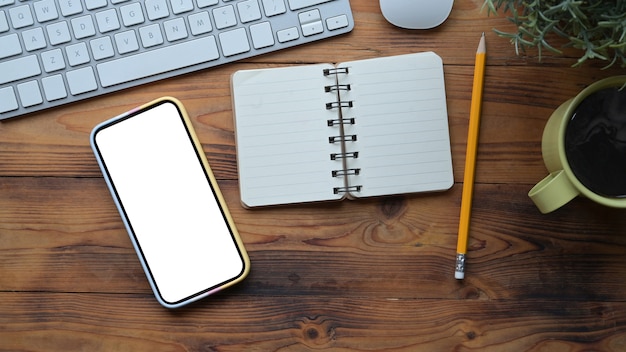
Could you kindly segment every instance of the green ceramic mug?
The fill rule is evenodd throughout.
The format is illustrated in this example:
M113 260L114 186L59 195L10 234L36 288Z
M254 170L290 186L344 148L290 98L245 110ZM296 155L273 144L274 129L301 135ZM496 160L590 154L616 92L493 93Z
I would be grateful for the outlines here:
M542 140L542 155L549 174L532 188L528 195L542 213L548 213L561 207L577 196L584 196L600 204L612 207L626 208L626 87L626 76L614 76L595 82L583 90L576 96L559 106L550 117L544 129Z

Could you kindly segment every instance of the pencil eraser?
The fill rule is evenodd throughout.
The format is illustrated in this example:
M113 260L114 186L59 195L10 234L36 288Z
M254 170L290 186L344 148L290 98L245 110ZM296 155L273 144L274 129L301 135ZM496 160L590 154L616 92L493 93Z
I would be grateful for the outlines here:
M464 272L455 271L455 279L460 279L458 280L464 279Z

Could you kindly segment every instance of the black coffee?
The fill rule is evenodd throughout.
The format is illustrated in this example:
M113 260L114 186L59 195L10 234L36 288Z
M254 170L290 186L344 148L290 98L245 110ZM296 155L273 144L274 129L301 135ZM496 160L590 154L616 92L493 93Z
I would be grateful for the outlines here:
M565 145L566 157L571 168L575 175L582 184L595 193L602 196L619 198L626 197L626 89L612 88L607 88L592 94L585 98L576 109L566 129L565 136Z

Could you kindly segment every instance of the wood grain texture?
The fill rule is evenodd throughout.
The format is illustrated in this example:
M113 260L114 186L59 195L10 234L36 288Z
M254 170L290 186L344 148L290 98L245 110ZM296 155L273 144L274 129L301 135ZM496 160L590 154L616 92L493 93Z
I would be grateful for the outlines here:
M357 27L348 35L108 95L104 97L0 123L0 351L517 351L626 351L626 219L624 211L602 207L580 197L550 215L541 215L527 196L528 189L547 174L541 158L541 133L553 109L595 80L624 72L620 67L600 71L601 64L591 63L572 69L577 53L568 48L563 56L547 56L539 63L533 50L517 58L511 45L491 32L493 28L513 30L505 17L481 13L482 0L456 0L449 20L436 30L407 31L390 26L381 16L377 1L351 0ZM240 205L230 93L230 74L239 69L351 60L432 50L443 58L456 185L449 192L246 210ZM168 311L157 304L89 147L89 133L97 123L165 94L175 96L185 104L250 256L253 270L243 283L182 310ZM453 279L454 262L475 49L482 31L487 35L488 54L466 281Z
M544 301L456 300L417 300L340 297L323 301L315 297L217 296L192 308L169 312L154 306L147 295L65 294L24 293L18 296L3 292L0 297L3 302L22 309L23 314L3 314L0 321L5 328L0 331L0 338L8 350L59 350L120 351L310 351L314 350L355 351L385 350L390 351L513 351L524 350L547 351L580 351L623 350L626 346L626 320L624 303L597 303L585 302L574 306L565 302Z

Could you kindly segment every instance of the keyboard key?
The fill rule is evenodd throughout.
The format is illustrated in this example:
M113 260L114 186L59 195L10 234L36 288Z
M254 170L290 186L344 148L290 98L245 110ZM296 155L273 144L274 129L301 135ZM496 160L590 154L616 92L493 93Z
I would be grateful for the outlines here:
M41 70L36 55L31 55L29 56L23 57L12 60L0 62L0 84L3 84L34 76L41 74Z
M17 110L19 107L14 91L13 87L9 86L10 87L0 88L0 113L3 113L15 110Z
M0 11L0 33L8 31L9 29L8 21L6 15L4 11Z
M159 45L163 43L163 39L160 28L158 24L155 24L147 26L141 27L139 30L141 42L143 47L148 48L154 46Z
M204 11L194 14L193 14L188 17L189 23L190 28L192 35L198 35L208 33L213 30L209 16L208 12Z
M307 7L327 2L332 0L289 0L289 6L291 10L298 10Z
M16 1L14 0L0 0L0 6L4 6L12 4Z
M235 15L234 8L231 4L227 6L221 7L213 10L213 15L215 22L216 28L221 29L231 27L237 24L236 16Z
M56 45L68 42L71 40L69 29L67 22L63 21L48 25L46 28L51 45Z
M218 4L218 0L197 0L197 4L198 8L204 8L209 6L213 6Z
M55 49L41 53L41 59L43 63L44 70L48 73L63 69L66 67L63 55L61 49Z
M93 21L91 15L81 16L82 17L73 18L71 21L72 28L76 39L80 39L88 37L95 35L95 29Z
M263 4L263 6L266 16L269 17L281 14L286 12L286 9L285 5L284 0L262 0Z
M337 16L329 18L326 21L327 28L332 31L338 29L347 27L349 25L347 16L345 15L339 15L341 16Z
M88 10L92 10L100 8L108 6L107 5L107 0L85 0L85 5Z
M187 31L183 18L176 18L169 21L164 22L164 28L167 40L171 42L189 37Z
M41 82L43 87L44 94L47 101L53 101L65 98L67 97L67 93L62 75L56 75L43 78Z
M80 69L72 71L68 71L66 76L71 95L78 95L87 92L96 90L98 88L92 67L85 67Z
M299 37L299 33L297 28L295 27L291 27L286 29L278 31L277 34L278 41L282 43L298 39Z
M170 0L170 3L172 7L172 12L173 10L174 14L179 14L191 11L194 8L192 0Z
M117 13L114 9L107 10L96 13L96 19L98 30L102 33L106 33L120 28L120 25Z
M28 51L33 51L39 49L44 48L48 45L44 36L43 30L41 27L37 27L23 32L22 35L24 43L25 49Z
M222 50L223 54L227 57L246 52L250 50L250 47L246 32L244 28L238 28L238 29L226 32L220 33L219 37Z
M4 58L19 54L23 51L22 50L19 39L17 34L13 33L5 36L0 37L0 58Z
M300 13L298 15L299 20L301 24L305 24L310 23L321 21L321 16L319 10L315 9L311 10Z
M38 22L42 23L48 21L53 20L58 18L58 14L56 6L54 0L42 0L34 3L33 5L35 12L36 17Z
M319 22L314 22L302 25L302 31L304 36L309 36L321 33L325 30L321 21L317 21Z
M142 23L145 21L140 3L133 3L131 4L120 7L120 10L122 18L122 23L127 27L138 24Z
M29 26L35 24L30 9L29 5L22 5L9 9L9 14L13 28L17 29Z
M139 45L134 31L131 30L115 34L114 38L115 40L116 46L120 54L124 54L135 51L139 49Z
M78 42L80 43L73 44L66 47L66 53L69 65L72 66L77 66L89 62L90 60L89 54L87 50L87 45L83 42Z
M99 60L115 56L114 55L114 51L112 43L111 38L107 36L101 37L90 41L90 45L94 60Z
M259 6L257 0L247 0L241 2L237 4L237 8L239 12L240 19L242 23L252 22L261 18L261 14Z
M67 17L68 16L74 15L82 12L83 11L83 7L82 6L81 1L75 0L59 0L59 6L61 10L62 15Z
M27 107L38 105L44 102L39 87L38 83L35 79L35 81L30 81L23 83L17 85L17 89L20 100L22 106Z
M166 0L145 0L145 6L147 14L149 20L155 20L167 17L169 16L169 12Z
M216 42L214 36L209 36L198 39L184 42L150 51L143 52L138 54L102 63L97 65L98 76L103 87L107 87L166 72L176 69L210 61L218 59L219 55Z
M264 22L250 26L250 31L252 42L255 49L259 49L271 46L275 44L272 30L270 22Z

